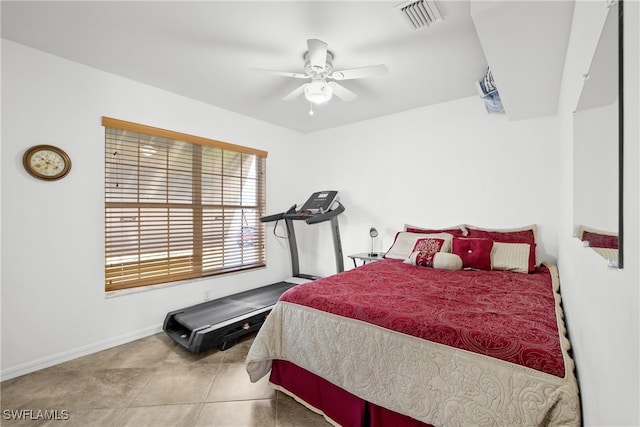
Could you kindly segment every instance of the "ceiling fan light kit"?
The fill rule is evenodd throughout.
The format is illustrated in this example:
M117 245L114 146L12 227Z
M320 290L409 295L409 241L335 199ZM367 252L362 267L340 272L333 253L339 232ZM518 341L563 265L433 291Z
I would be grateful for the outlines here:
M381 64L338 71L333 71L333 53L327 50L327 43L318 39L307 39L308 50L303 56L305 74L299 73L256 68L251 70L287 77L302 79L310 79L311 81L298 87L282 98L286 101L293 100L304 93L305 99L311 104L309 114L313 116L313 106L327 103L334 95L344 101L350 101L356 98L355 94L345 87L337 83L336 80L358 79L385 75L388 71L387 67Z
M331 86L322 78L314 78L310 83L306 84L304 90L305 98L310 102L314 104L323 104L327 102L331 99L333 94L333 90Z

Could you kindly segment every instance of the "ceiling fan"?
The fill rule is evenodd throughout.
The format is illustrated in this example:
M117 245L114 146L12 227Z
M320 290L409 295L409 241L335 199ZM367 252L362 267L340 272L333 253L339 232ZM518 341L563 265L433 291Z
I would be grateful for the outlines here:
M350 101L356 98L356 94L336 82L342 80L365 78L384 75L388 72L388 68L382 64L349 69L338 71L333 71L333 54L327 50L327 43L318 39L307 39L308 50L304 55L304 73L289 72L257 68L252 68L253 71L265 72L276 75L310 80L283 97L284 101L292 100L303 94L311 104L323 104L329 101L334 95L345 101ZM309 114L313 114L312 108Z

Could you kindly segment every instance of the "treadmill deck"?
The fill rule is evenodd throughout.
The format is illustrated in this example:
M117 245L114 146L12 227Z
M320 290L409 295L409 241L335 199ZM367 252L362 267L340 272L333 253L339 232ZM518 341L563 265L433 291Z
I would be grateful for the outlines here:
M258 330L275 304L284 292L297 284L284 281L188 307L168 313L164 321L163 330L176 342L192 352L200 352L217 346L222 350L229 348L242 336Z

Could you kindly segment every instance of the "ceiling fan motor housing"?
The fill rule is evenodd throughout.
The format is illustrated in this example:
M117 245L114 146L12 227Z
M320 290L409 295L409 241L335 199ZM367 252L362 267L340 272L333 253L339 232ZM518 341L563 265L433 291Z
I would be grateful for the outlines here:
M327 50L326 55L326 59L324 67L314 66L311 63L309 57L309 52L307 51L303 56L305 63L305 71L310 77L314 77L318 76L323 77L329 76L333 70L332 59L333 61L333 54Z

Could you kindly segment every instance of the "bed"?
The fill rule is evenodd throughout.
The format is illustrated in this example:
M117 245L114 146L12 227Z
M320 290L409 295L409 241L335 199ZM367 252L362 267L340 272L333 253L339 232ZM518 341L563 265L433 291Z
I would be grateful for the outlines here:
M280 299L257 335L247 357L247 370L253 382L270 373L270 382L276 388L292 396L336 425L345 426L546 425L580 425L580 408L578 390L560 303L558 274L556 266L539 263L535 250L535 228L523 238L521 229L505 232L459 226L446 232L407 227L399 233L385 259L290 289Z

